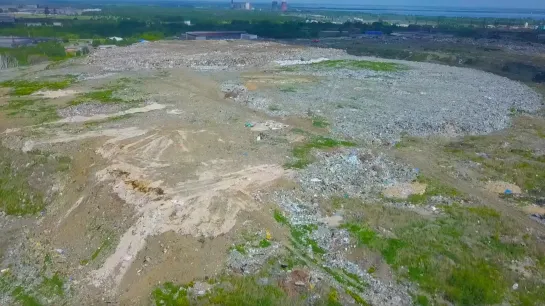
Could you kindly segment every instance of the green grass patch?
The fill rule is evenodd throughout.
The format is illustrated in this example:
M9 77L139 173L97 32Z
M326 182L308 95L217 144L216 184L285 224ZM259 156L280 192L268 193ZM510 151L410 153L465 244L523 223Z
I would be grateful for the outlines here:
M107 89L105 90L95 91L82 94L74 100L70 102L70 105L77 105L88 102L112 103L118 103L123 102L123 100L114 96L115 89Z
M513 229L513 223L503 218L495 211L488 209L453 205L442 207L445 214L434 219L417 218L407 223L394 224L391 235L383 236L362 221L348 223L343 226L360 245L381 254L386 262L402 277L417 283L420 289L427 293L416 300L419 305L429 305L428 297L438 297L451 303L457 305L470 305L499 304L507 299L518 305L524 300L538 301L535 296L510 290L509 286L520 281L512 272L510 266L514 260L521 260L529 256L537 262L540 255L536 242L529 237L523 237L525 243L515 242L521 239L517 231ZM537 266L532 268L535 273L535 283L529 282L525 290L530 292L539 285L536 279L541 279L545 273L544 267Z
M429 298L427 296L423 295L417 295L415 299L415 304L419 306L429 306L430 304Z
M104 250L109 248L112 244L112 242L110 238L109 237L102 241L102 242L100 246L91 254L90 258L82 260L80 262L81 265L86 265L97 258Z
M335 288L331 288L329 294L328 292L326 304L328 306L343 306L339 301L339 296L338 292Z
M312 163L314 159L311 153L312 149L328 149L345 146L346 147L351 147L356 145L355 143L347 141L341 141L321 136L316 136L311 138L309 142L296 146L292 151L293 156L295 159L295 161L290 162L285 165L286 168L290 168L301 169Z
M44 278L38 289L44 296L49 297L56 295L61 297L64 296L64 280L60 277L58 273L55 273L51 278L45 277Z
M275 209L273 213L273 216L276 221L281 224L285 225L289 225L289 223L288 219L284 216L283 212L277 209Z
M314 254L325 254L325 250L320 247L317 242L309 237L312 232L317 229L317 225L291 225L291 234L293 241L294 241L301 246L307 246L311 249Z
M294 305L303 304L294 299L290 299L282 289L275 284L268 284L266 285L258 284L255 277L247 277L231 276L225 283L214 287L212 291L206 298L208 299L208 303L213 305L236 306L250 306L261 305L265 306L282 305Z
M115 116L100 120L92 121L85 122L84 125L86 127L93 127L97 126L101 124L114 122L124 120L132 117L132 114L127 114L123 115Z
M356 304L360 305L364 305L365 306L369 305L364 299L357 294L352 291L348 289L345 289L345 292L353 298Z
M78 105L83 103L92 102L97 102L106 104L113 103L131 103L135 101L127 101L115 96L115 93L125 88L130 84L137 84L141 81L127 78L119 78L114 84L110 85L103 89L89 92L81 94L74 100L70 102L70 105Z
M266 248L270 246L271 246L271 242L265 239L261 240L259 243L259 247L262 248Z
M187 287L175 285L169 282L168 282L157 288L152 291L152 299L153 303L157 306L187 306L191 305L189 299L187 295Z
M407 199L409 203L416 204L425 204L431 196L443 196L453 198L457 198L463 195L456 189L447 185L443 184L438 181L434 179L429 178L422 175L417 176L417 182L422 183L427 185L426 189L424 194L411 194Z
M234 249L240 253L244 255L248 254L247 253L246 249L244 244L238 244L234 246Z
M26 96L32 94L41 90L57 90L64 89L68 87L76 80L72 77L57 81L39 81L17 80L12 80L1 82L0 85L2 87L7 87L11 88L11 95L18 96Z
M312 119L312 125L315 127L322 128L326 128L330 125L327 119L327 118L320 116L314 116Z
M279 111L282 109L277 105L270 105L269 107L268 105L268 110L271 111Z
M20 303L21 305L26 306L39 306L43 305L38 301L38 299L25 290L22 286L17 286L11 293L11 295L15 301Z
M287 93L293 93L297 92L297 89L293 86L285 86L278 89L282 92Z
M8 117L26 118L30 118L34 120L38 124L57 120L60 118L57 112L57 107L54 105L47 104L46 100L17 99L13 100L10 100L6 106L2 107L2 109L6 110Z
M336 68L356 70L369 70L387 72L393 72L402 70L407 69L406 66L394 63L388 62L379 62L360 60L329 60L311 64L310 66L314 68Z
M446 296L447 300L454 302L459 305L475 305L496 304L502 302L506 289L506 284L500 271L494 266L486 262L481 260L463 267L460 269L455 269L447 280Z
M3 158L0 161L0 209L8 215L24 216L25 215L33 215L41 211L45 206L43 199L41 194L31 189L27 176L23 173L19 173L14 170L8 159Z
M534 150L534 144L542 140L536 137L530 138L527 133L526 137L518 137L513 134L513 143L508 146L504 146L504 138L488 136L474 137L466 137L460 141L450 143L445 146L445 151L460 160L470 160L480 164L480 170L484 180L494 180L503 181L515 184L523 189L525 196L536 197L545 197L545 157L541 155L536 154ZM534 127L534 131L537 131L538 127Z

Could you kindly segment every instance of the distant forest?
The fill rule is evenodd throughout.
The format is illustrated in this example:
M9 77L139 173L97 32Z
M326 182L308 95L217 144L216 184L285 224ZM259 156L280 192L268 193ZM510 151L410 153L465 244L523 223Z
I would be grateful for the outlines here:
M352 33L362 33L368 30L381 31L387 34L393 31L434 31L447 32L466 37L476 37L483 34L483 30L477 26L463 26L451 20L446 20L435 28L430 25L422 24L412 24L408 27L401 27L385 22L364 23L360 22L347 22L343 24L323 23L308 23L302 18L282 15L277 12L222 10L213 10L140 6L105 6L102 12L85 13L70 19L65 16L58 17L53 15L43 18L22 19L13 24L0 24L0 35L8 35L38 37L54 37L62 39L98 39L116 36L126 38L154 40L177 36L187 31L210 30L238 30L256 34L261 37L277 39L312 38L319 37L319 31L348 31ZM39 27L26 27L24 22L41 22L45 24L51 24L58 21L63 23L62 27L43 26ZM525 40L532 40L536 33L523 34ZM192 25L186 25L183 21L190 21Z

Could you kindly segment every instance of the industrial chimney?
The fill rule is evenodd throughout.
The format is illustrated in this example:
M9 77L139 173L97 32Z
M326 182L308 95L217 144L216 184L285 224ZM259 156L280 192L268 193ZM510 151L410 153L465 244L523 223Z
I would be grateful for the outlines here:
M288 10L287 1L285 0L283 0L281 4L281 10L282 12L286 12Z

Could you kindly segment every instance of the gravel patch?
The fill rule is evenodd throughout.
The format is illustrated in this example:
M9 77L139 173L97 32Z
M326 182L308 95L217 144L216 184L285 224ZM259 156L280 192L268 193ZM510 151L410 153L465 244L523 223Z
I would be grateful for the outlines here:
M317 227L311 234L310 238L317 242L320 247L327 251L321 259L321 263L324 268L324 275L328 275L326 268L333 268L343 270L358 276L359 280L367 286L360 295L372 305L411 305L411 299L407 286L400 283L388 283L378 280L354 263L344 257L344 251L354 247L349 234L345 229L329 227L325 224L318 221L323 218L317 205L314 201L314 197L304 197L292 191L286 191L275 194L275 201L288 213L288 217L290 224L297 225L312 225ZM315 257L310 247L306 254L311 257ZM328 277L333 278L330 274Z
M401 183L405 183L413 181L418 174L418 170L406 165L401 164L394 161L382 154L374 154L371 150L357 149L345 149L334 153L322 152L317 152L318 161L310 165L298 173L297 178L303 190L310 194L317 194L327 197L334 196L357 197L367 197L372 196L376 197L384 188Z
M201 71L228 70L238 70L256 67L279 66L275 61L298 60L302 61L319 58L332 58L344 55L345 51L334 49L304 48L269 42L230 41L186 41L170 42L162 41L143 44L135 44L127 47L99 50L90 54L87 60L87 64L97 67L103 71L130 71L156 69L165 69L181 67L186 67Z
M119 103L115 104L93 103L84 103L72 106L60 109L57 112L59 116L64 118L78 116L91 116L99 114L106 114L115 113L129 108L134 107L134 105L124 104Z
M312 66L298 66L297 72L283 72L287 75L308 75L319 77L321 82L305 84L295 84L288 91L282 88L248 92L248 98L245 102L249 107L263 111L276 116L311 116L317 114L324 116L330 121L333 133L339 136L381 143L395 144L405 134L416 136L442 135L450 137L485 134L508 127L513 112L536 112L542 107L540 95L525 85L496 75L471 69L452 67L434 64L391 61L405 65L410 69L393 72L387 72L366 70L332 69L318 69ZM371 58L347 57L349 59L376 60Z

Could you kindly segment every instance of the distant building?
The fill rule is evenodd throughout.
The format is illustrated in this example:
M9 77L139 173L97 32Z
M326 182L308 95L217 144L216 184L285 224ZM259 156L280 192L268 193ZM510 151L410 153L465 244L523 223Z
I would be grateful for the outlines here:
M90 9L83 9L82 12L99 12L103 11L99 8L94 8Z
M42 26L42 23L36 22L32 23L26 23L24 24L28 27L37 27Z
M246 5L250 3L244 2L234 2L234 0L231 0L231 9L235 9L242 10L246 9Z
M285 0L283 0L281 4L281 10L282 12L286 12L288 9L287 1Z
M243 35L250 35L243 31L195 31L191 32L186 32L186 40L216 40L237 39L242 39ZM246 37L248 36L243 36Z
M64 25L60 22L53 22L53 26L63 27L62 26Z
M184 24L188 26L191 26L192 24L190 20L186 20L185 22L184 20Z
M278 1L274 0L276 1L272 1L272 8L271 6L272 11L277 11L279 8Z
M110 40L114 40L118 42L121 41L123 41L123 38L114 36L115 37L109 37Z
M99 50L110 49L116 48L118 46L112 45L102 45L98 46L98 48Z
M245 4L245 8L246 10L250 10L251 8L251 6L249 2L246 2Z
M245 40L253 40L258 39L258 36L253 34L245 34L245 33L240 35L240 39Z

